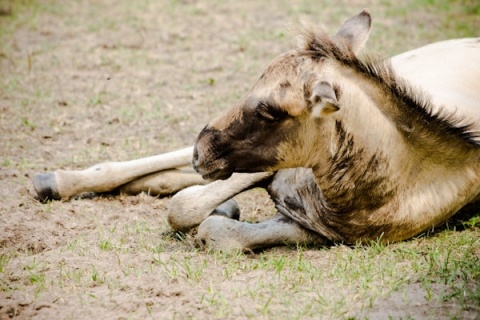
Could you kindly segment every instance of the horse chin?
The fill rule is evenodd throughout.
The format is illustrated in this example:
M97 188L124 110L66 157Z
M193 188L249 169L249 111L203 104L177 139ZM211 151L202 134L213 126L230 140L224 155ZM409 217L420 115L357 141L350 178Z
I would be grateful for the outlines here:
M233 170L220 169L206 173L203 173L202 176L204 180L211 180L209 181L218 180L225 180L229 178L233 173Z
M204 180L224 180L229 178L233 174L234 170L228 163L225 159L217 159L217 160L209 162L208 165L204 165L196 166L194 164L194 169L200 174L201 174Z

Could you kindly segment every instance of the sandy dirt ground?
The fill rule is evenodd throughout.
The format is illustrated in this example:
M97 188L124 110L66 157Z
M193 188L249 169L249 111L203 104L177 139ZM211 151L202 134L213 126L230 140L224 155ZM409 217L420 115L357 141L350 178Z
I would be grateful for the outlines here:
M332 31L342 20L370 5L375 21L371 51L381 55L391 54L445 37L432 29L439 26L434 14L395 16L390 6L378 1L325 1L320 4L313 1L122 1L49 1L0 1L0 207L0 319L62 319L311 318L360 318L383 319L388 315L397 318L478 318L480 303L468 302L463 307L455 301L431 299L418 278L406 286L382 288L384 277L363 288L361 283L338 280L332 272L343 265L336 257L346 254L352 259L361 259L361 252L342 246L298 250L286 247L248 254L207 253L195 247L191 236L174 234L167 224L166 213L170 199L145 195L87 194L67 200L42 203L36 199L31 179L36 172L51 172L58 168L79 169L107 160L123 161L174 150L194 144L196 135L209 120L236 101L254 82L270 59L296 45L288 25L303 17L324 23ZM256 190L238 197L242 212L242 220L255 221L272 215L275 211L265 192ZM480 238L478 227L451 236ZM433 283L428 288L435 297L447 289L443 284ZM421 249L425 240L419 239L413 244ZM480 256L477 241L471 251ZM295 265L282 266L285 261L295 261Z

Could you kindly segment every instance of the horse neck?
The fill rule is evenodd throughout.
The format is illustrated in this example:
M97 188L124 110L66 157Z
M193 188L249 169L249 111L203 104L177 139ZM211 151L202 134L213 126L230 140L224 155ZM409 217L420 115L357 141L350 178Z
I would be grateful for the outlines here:
M438 132L431 132L431 126L422 127L419 122L421 118L408 119L411 114L405 114L394 97L388 92L382 91L382 87L372 81L362 81L361 77L349 75L340 81L343 85L339 111L328 119L331 133L322 144L326 147L313 162L318 164L313 166L314 175L324 197L324 203L330 210L343 212L374 211L382 208L392 210L392 206L401 206L396 199L411 197L420 190L426 190L434 195L437 189L459 194L465 191L470 182L478 178L480 158L478 149L462 141L457 141L457 137L446 137L444 142ZM435 200L429 199L425 204L431 204ZM407 134L416 135L410 140ZM407 129L403 128L406 123L410 125ZM450 184L455 179L455 187Z
M415 161L415 155L411 153L413 149L408 145L403 134L398 128L397 123L385 115L385 109L389 108L377 102L383 95L380 89L365 84L359 85L358 80L350 76L340 80L343 85L340 103L340 110L329 119L330 125L328 131L332 134L328 137L329 141L325 144L330 147L326 154L334 155L342 150L349 149L350 155L357 155L355 166L367 166L373 157L380 159L388 164L389 169L396 171Z
M427 93L412 87L402 79L397 79L394 70L386 64L381 63L369 68L378 70L376 71L368 71L342 66L337 66L339 80L347 86L343 103L349 116L344 119L352 122L355 127L365 123L367 128L359 133L375 130L374 126L380 125L385 132L383 140L393 138L394 142L404 145L409 156L425 162L431 162L432 165L456 163L463 157L467 157L478 150L478 142L474 128L469 125L469 121L455 114L442 113L443 107L432 105L432 100ZM387 148L395 148L395 145L391 145ZM444 108L449 111L453 108ZM433 110L437 110L435 115Z
M323 195L324 205L327 209L335 212L374 211L384 206L394 198L399 185L407 182L398 179L395 173L413 164L408 157L408 150L403 143L394 125L383 116L368 96L361 92L360 88L354 86L342 88L341 108L337 113L324 121L328 134L323 136L325 140L318 144L325 149L317 151L311 160L312 166L316 181Z

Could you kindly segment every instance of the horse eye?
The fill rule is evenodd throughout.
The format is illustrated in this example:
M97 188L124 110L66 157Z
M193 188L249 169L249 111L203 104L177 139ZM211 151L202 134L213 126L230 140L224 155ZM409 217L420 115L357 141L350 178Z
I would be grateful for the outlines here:
M286 112L280 109L267 104L263 102L260 102L256 109L257 113L258 116L265 121L269 123L273 123L277 122L281 120L287 116Z

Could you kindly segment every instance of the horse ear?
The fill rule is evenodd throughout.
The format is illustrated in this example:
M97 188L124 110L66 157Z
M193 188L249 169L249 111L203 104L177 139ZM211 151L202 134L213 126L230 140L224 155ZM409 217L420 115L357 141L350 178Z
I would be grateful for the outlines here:
M326 81L320 81L314 88L311 96L310 101L312 105L311 117L319 118L323 115L329 114L338 111L339 109L337 98L336 94L331 84Z
M361 13L352 17L347 20L342 24L337 32L334 37L336 44L340 46L345 45L349 46L356 55L363 47L369 36L370 31L372 22L370 13L368 9L364 9Z

